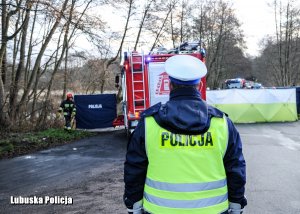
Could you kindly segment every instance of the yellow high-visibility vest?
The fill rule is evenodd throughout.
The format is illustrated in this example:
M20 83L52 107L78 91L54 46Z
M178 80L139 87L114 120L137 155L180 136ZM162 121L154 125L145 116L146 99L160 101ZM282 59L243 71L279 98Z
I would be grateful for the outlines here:
M148 212L156 214L216 214L221 213L227 210L229 206L226 176L223 160L227 147L228 139L228 129L226 117L221 118L212 117L210 127L207 132L201 135L190 135L174 134L158 125L153 117L149 117L145 118L145 136L146 150L148 158L148 166L146 179L144 188L143 207Z

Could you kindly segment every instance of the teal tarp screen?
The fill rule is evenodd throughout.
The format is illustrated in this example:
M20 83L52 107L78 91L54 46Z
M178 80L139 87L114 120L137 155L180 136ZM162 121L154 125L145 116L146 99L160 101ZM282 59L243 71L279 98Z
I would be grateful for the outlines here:
M207 91L207 103L214 106L224 112L228 114L232 121L236 123L268 122L272 122L295 121L298 119L297 115L296 94L295 88L291 89L259 89L255 90L239 89L232 89L213 91Z

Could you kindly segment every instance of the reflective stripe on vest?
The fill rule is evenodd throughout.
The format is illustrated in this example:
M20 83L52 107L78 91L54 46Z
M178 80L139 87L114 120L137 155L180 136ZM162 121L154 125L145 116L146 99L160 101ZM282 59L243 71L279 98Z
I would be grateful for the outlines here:
M75 105L73 104L69 104L68 103L64 104L64 107L67 108L71 108Z
M228 130L226 117L221 118L212 117L210 127L208 131L201 135L186 135L174 134L159 126L152 116L145 119L145 132L146 150L148 158L148 163L147 175L144 190L143 206L145 210L151 213L159 214L170 213L175 214L180 213L215 214L225 212L228 208L226 173L223 164L223 158L227 149L228 135Z

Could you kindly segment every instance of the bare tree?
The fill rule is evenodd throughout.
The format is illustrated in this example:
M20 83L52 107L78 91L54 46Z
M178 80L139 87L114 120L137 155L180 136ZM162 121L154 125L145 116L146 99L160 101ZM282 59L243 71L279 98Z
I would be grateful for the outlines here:
M65 0L63 3L61 8L58 13L56 17L55 16L56 19L50 30L49 34L46 37L41 47L34 64L27 86L25 87L24 92L18 105L17 104L17 108L16 110L18 114L24 105L30 91L32 85L37 74L37 72L40 67L41 61L44 54L48 45L52 38L56 30L62 19L68 3L68 0Z
M295 2L296 1L288 0L286 6L283 6L281 1L276 0L272 3L274 4L274 9L276 29L276 36L277 56L276 58L278 63L278 67L279 75L281 81L279 81L281 85L286 86L290 85L295 84L294 79L295 75L292 71L293 64L291 58L292 60L294 53L293 46L294 42L298 40L299 36L299 20L300 10L294 6Z
M180 44L188 40L187 35L188 37L188 33L190 30L190 26L187 26L188 19L193 17L191 16L192 12L192 6L189 2L185 0L181 0L181 2L180 7L176 7L179 2L175 2L173 10L171 11L170 18L170 29L167 29L171 35L172 45L173 43L173 48L175 48L176 44Z
M78 0L65 0L62 2L54 2L50 0L19 0L14 4L8 3L4 0L1 1L3 6L1 19L6 21L2 23L1 34L1 50L0 59L1 69L0 92L0 110L1 108L0 120L1 124L17 125L25 121L32 116L31 122L34 122L34 114L38 112L40 116L38 121L45 122L47 117L47 112L43 112L43 109L50 109L46 106L50 103L53 83L57 75L61 70L63 60L65 60L64 69L66 71L68 67L68 52L76 38L76 33L79 29L84 34L87 27L91 23L87 17L83 18L92 1ZM12 53L12 63L8 74L6 65L6 54L7 50ZM9 81L6 85L10 85L6 89L3 80L7 80L7 74L11 75ZM12 46L7 46L12 41ZM56 42L56 50L54 45Z
M140 38L142 30L144 26L144 24L150 16L149 13L151 12L152 8L152 7L155 3L156 0L147 0L144 6L141 20L139 25L137 37L135 41L134 50L137 50L137 46L139 43Z
M170 0L165 6L165 8L161 9L165 12L162 14L164 14L162 19L156 19L161 21L156 23L156 26L153 27L153 31L152 29L155 38L150 49L151 52L158 44L161 38L165 28L167 27L168 20L171 13L174 9L176 6L178 2L178 0Z
M26 8L27 8L23 24L22 33L20 44L20 46L19 63L15 74L12 83L10 94L10 117L11 121L15 121L16 119L16 107L17 97L19 90L19 83L21 76L21 75L24 71L25 57L25 51L27 39L27 33L29 25L30 12L31 8L32 5L30 1L26 1Z
M255 72L262 80L266 84L272 86L290 86L299 84L300 71L299 70L300 62L299 58L300 54L300 40L299 36L300 18L300 9L296 5L294 0L288 0L286 4L278 0L274 0L272 6L274 10L275 30L274 36L266 37L262 45L263 46L261 56L255 60L256 66Z
M12 5L8 4L6 0L2 0L1 3L2 9L2 13L1 20L2 18L1 33L2 33L1 38L0 59L0 77L1 75L0 82L0 107L1 111L0 116L0 123L4 124L8 124L8 120L5 109L5 102L6 92L4 88L4 85L6 81L7 69L7 58L6 54L7 52L7 45L8 41L9 41L16 37L23 27L23 25L19 26L11 35L8 35L10 19L22 9L25 7L21 7L23 1L21 0L13 7L16 9L12 9Z
M230 58L231 54L229 53L236 51L236 47L243 48L243 36L240 29L240 25L234 13L230 4L221 0L210 0L205 2L198 6L199 10L199 17L195 17L193 30L195 39L205 41L205 45L207 50L207 63L208 71L207 79L208 85L212 88L217 88L221 86L222 82L227 76L228 73L232 73L229 69L227 62L234 61L234 58Z

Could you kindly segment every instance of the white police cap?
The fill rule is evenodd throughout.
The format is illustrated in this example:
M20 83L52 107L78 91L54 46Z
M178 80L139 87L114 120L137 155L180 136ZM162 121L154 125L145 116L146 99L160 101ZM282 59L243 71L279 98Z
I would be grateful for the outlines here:
M195 84L199 83L201 78L205 76L207 72L207 69L204 63L199 59L193 56L189 55L176 55L167 59L165 63L165 70L169 76L171 80L172 81L178 84Z

